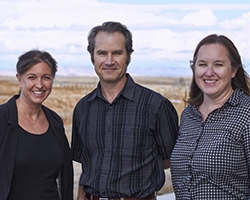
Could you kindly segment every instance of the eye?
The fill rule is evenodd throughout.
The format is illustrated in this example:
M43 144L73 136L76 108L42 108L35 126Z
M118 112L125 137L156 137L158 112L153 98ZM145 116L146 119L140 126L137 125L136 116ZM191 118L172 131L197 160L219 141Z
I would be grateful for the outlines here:
M206 67L208 65L205 63L198 63L198 66L201 67Z
M52 78L52 77L48 75L43 77L45 78L43 79L47 80L51 80Z
M32 80L36 78L35 77L34 75L31 75L27 76L27 80L28 79Z
M117 55L122 55L122 51L115 51L114 54Z
M105 55L106 54L105 51L97 51L97 55Z
M218 67L222 67L224 65L221 63L215 63L215 66Z

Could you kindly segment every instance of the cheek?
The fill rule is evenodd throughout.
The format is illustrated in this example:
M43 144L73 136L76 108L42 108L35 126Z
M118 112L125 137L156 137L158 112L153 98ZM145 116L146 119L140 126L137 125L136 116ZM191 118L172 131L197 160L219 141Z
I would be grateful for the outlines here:
M201 71L200 70L196 70L194 73L194 76L196 80L200 78L202 75Z
M203 80L203 76L204 72L203 74L200 70L197 70L194 75L195 81L198 86L201 87Z
M118 60L117 61L117 62L119 65L120 66L124 69L127 69L128 64L128 60L126 56L126 58L124 57Z
M92 63L93 63L93 64L96 69L100 68L105 61L105 59L102 59L98 57L97 59L95 56L95 58Z
M101 70L99 70L100 68L97 64L99 63L95 62L94 65L94 69L97 74L99 74L97 73Z
M196 79L202 79L203 77L206 73L206 68L202 68L198 67L194 69L196 70L194 72Z
M196 66L194 70L194 74L195 72L196 76L200 76L204 74L205 72L205 68L199 67Z
M53 85L53 81L48 81L50 82L46 82L43 84L47 87L45 88L52 89Z
M20 87L23 88L27 88L32 87L32 86L31 82L27 82L23 81L21 82L20 83Z

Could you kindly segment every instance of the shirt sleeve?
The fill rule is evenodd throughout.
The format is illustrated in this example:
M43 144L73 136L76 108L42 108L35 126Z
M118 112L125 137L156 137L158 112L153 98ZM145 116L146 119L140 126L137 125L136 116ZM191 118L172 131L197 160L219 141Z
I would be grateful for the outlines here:
M82 149L83 147L82 142L79 131L79 120L77 116L77 109L76 107L73 114L72 125L72 134L71 143L72 159L77 162L81 163L82 153Z
M161 104L158 111L157 120L157 124L156 139L158 144L159 152L163 160L168 159L170 159L171 153L174 146L176 142L178 135L179 126L178 123L178 116L176 111L174 107L171 102L167 99L165 99Z
M246 126L246 130L245 128L242 139L243 143L244 153L246 156L248 167L249 172L250 170L250 120L249 118Z

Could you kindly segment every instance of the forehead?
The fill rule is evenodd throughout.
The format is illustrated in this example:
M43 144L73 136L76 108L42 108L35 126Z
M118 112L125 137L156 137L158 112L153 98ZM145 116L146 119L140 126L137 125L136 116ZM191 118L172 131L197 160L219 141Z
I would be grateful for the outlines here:
M205 44L201 46L197 54L197 57L200 58L214 58L227 57L228 59L228 52L227 48L223 45L216 43L212 43L214 44Z
M121 49L125 48L125 37L122 33L118 32L110 33L102 31L101 31L96 35L95 42L95 49L110 48L116 48Z
M24 74L50 74L52 73L52 69L51 68L47 63L43 62L38 62L40 63L37 63L33 65L29 68L28 68Z

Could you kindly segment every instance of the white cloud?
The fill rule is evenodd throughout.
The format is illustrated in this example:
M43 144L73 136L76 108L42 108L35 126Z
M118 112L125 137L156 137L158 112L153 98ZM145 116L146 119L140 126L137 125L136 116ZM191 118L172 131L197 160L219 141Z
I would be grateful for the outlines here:
M250 14L244 11L250 8L250 4L242 5L206 4L178 5L174 4L168 5L133 5L123 4L101 3L96 0L22 0L17 1L0 1L0 7L5 9L0 14L0 47L7 53L14 56L18 52L22 53L32 48L39 48L50 51L62 65L80 65L80 63L90 65L89 56L86 50L87 42L87 34L92 27L106 21L119 21L125 24L132 32L134 40L134 52L131 65L134 65L145 60L155 62L160 62L167 65L169 63L188 63L191 57L196 45L202 38L211 33L218 33L230 36L237 45L244 58L250 60L250 54L248 49L250 29ZM241 15L237 14L235 18L225 20L221 20L217 14L228 10L232 13L238 11ZM4 58L0 56L0 62Z
M213 11L208 9L202 9L196 12L193 12L189 13L186 15L181 19L181 23L186 24L191 24L195 26L211 26L215 24L217 20L217 19L213 13Z
M221 24L222 28L227 29L248 29L249 31L250 25L250 12L246 13L245 13L238 17L234 19L230 20L227 19L221 22Z

